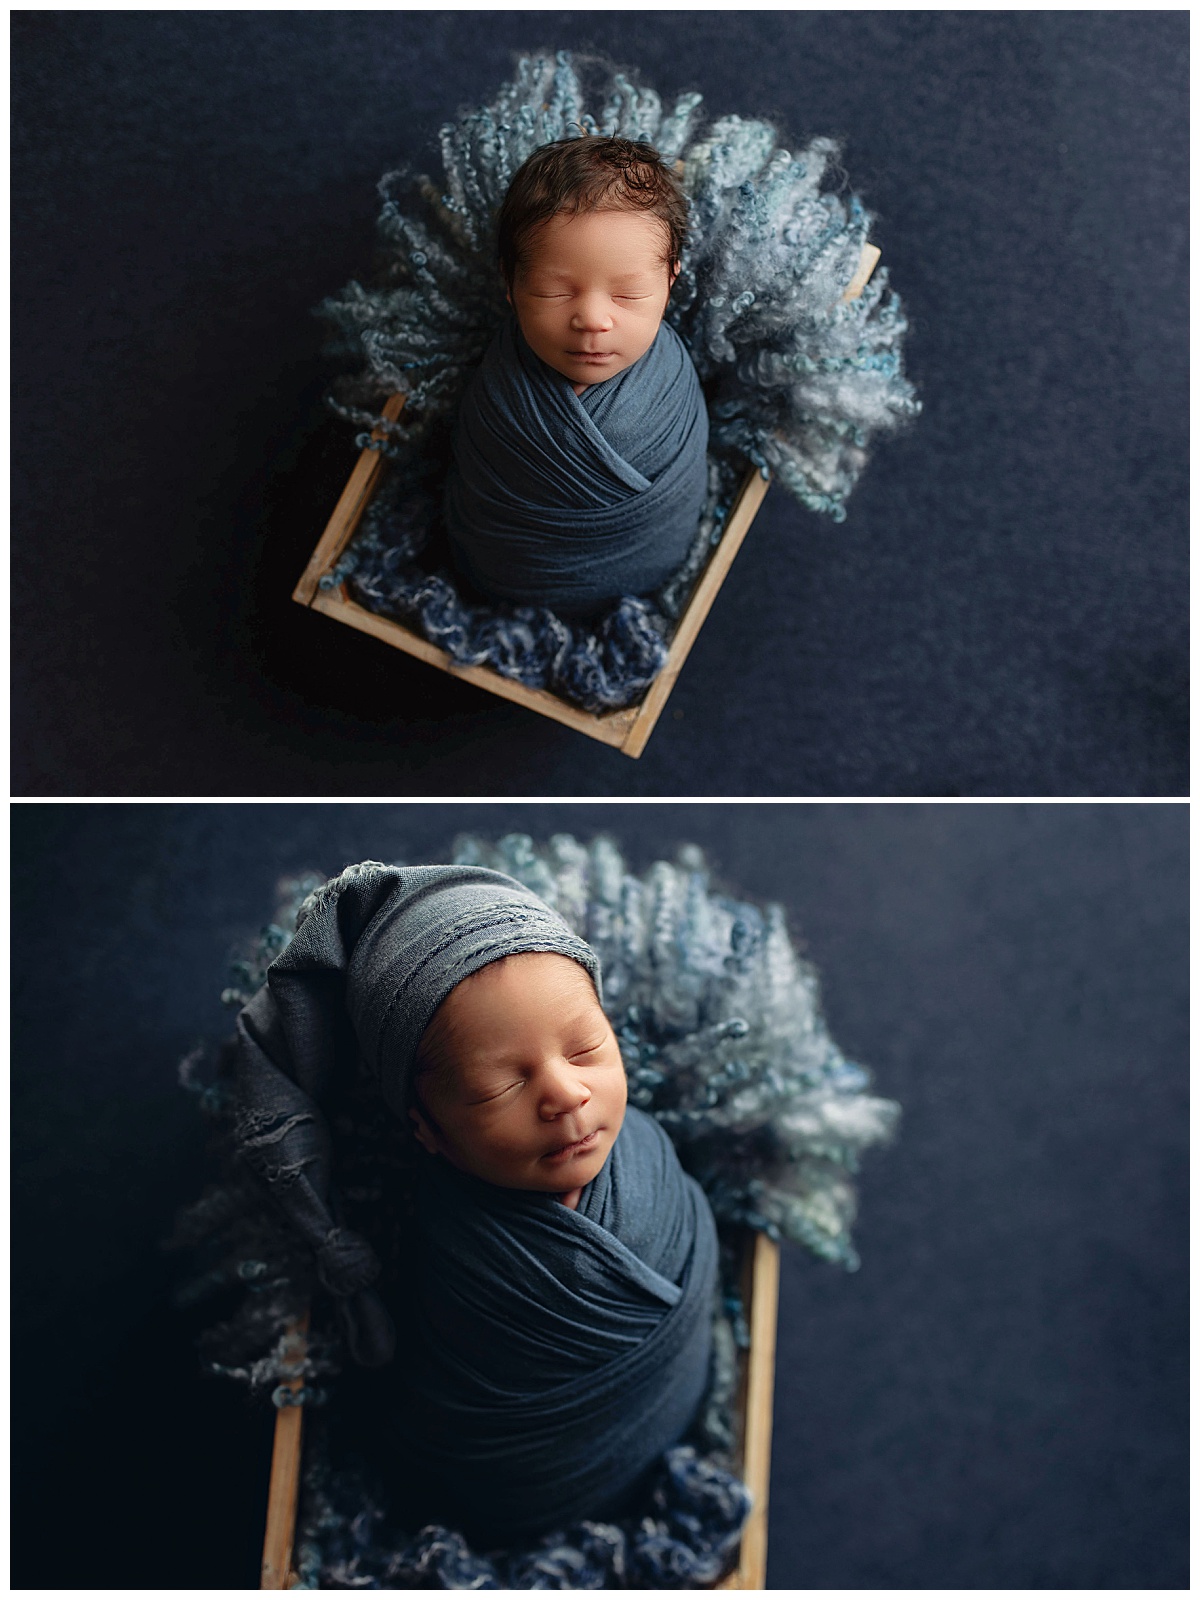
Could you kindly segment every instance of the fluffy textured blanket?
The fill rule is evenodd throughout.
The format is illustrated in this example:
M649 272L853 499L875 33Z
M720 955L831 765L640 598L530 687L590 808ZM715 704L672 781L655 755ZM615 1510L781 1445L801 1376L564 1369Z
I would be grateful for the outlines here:
M499 1190L433 1159L424 1162L418 1186L419 1251L413 1303L404 1317L414 1325L413 1348L405 1364L406 1394L398 1413L382 1420L393 1447L420 1461L430 1498L426 1520L448 1521L488 1546L537 1535L586 1517L610 1516L694 1421L708 1384L718 1257L715 1222L699 1184L684 1175L669 1139L653 1119L631 1107L609 1158L572 1211L551 1195Z
M576 395L572 383L532 352L511 315L492 342L463 397L454 444L454 464L446 490L446 523L457 562L480 590L501 600L549 607L562 616L584 614L628 595L643 595L658 588L682 564L695 539L707 485L707 415L696 371L679 336L664 323L650 349L630 367Z

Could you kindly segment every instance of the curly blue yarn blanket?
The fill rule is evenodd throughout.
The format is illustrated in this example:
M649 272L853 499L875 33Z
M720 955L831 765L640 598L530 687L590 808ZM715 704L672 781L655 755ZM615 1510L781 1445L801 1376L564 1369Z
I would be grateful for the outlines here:
M708 1385L718 1258L716 1226L702 1189L683 1173L669 1138L653 1119L631 1107L607 1161L571 1211L551 1195L497 1189L435 1160L422 1164L415 1216L419 1238L414 1353L406 1365L405 1404L385 1424L394 1448L413 1454L448 1520L488 1547L616 1513L666 1450L678 1444L695 1419Z
M707 487L707 413L696 372L681 339L664 323L644 356L614 377L576 393L570 380L547 365L528 347L514 315L507 318L473 376L460 406L446 497L446 521L456 561L484 593L519 604L540 604L566 618L657 589L681 566L694 541Z
M671 634L720 535L747 470L770 474L807 508L841 523L876 433L899 431L922 409L902 370L905 310L881 264L860 297L844 303L874 219L857 194L844 195L839 141L819 136L793 154L780 130L764 120L723 115L704 127L700 93L685 92L666 105L655 90L593 57L543 51L526 54L490 103L464 112L439 132L443 170L437 179L396 169L382 177L378 281L352 283L315 309L332 330L328 352L345 364L327 398L333 412L356 427L358 445L381 450L391 463L387 477L326 586L345 584L360 604L412 626L462 665L486 665L527 686L546 689L594 713L640 701L666 660ZM482 601L459 582L445 545L442 505L454 419L467 384L509 312L495 254L495 219L512 177L534 149L582 130L646 140L667 163L678 163L692 223L665 317L690 354L705 396L709 422L707 488L689 549L657 590L627 593L600 615L583 621L562 617L551 607ZM383 418L382 406L397 391L406 397L399 421Z
M629 1100L668 1137L684 1170L704 1190L721 1238L718 1295L711 1306L712 1359L699 1415L683 1441L663 1452L635 1506L604 1519L566 1520L547 1534L481 1545L447 1522L413 1522L357 1431L354 1380L364 1383L362 1410L382 1417L375 1380L389 1369L357 1373L314 1271L312 1249L233 1156L235 1051L193 1053L179 1071L213 1131L214 1179L182 1217L173 1243L192 1257L177 1303L211 1308L199 1346L204 1366L267 1402L305 1404L305 1473L295 1548L302 1588L688 1588L715 1582L735 1552L748 1502L733 1456L738 1349L747 1343L731 1229L757 1228L852 1272L860 1264L850 1235L856 1210L855 1175L863 1152L893 1137L901 1108L869 1092L871 1075L839 1050L822 1015L816 971L796 953L782 906L759 906L715 883L694 846L636 871L609 837L583 843L564 833L539 844L518 833L496 840L463 836L451 851L454 862L501 872L528 888L594 950L604 969L604 1003L625 1060ZM364 1072L332 1125L348 1228L370 1227L384 1265L379 1292L394 1306L411 1264L398 1242L409 1236L415 1182L377 1084ZM276 915L239 959L222 1000L239 1011L261 992L269 966L292 942L300 909L326 883L323 872L283 881ZM311 1302L315 1312L299 1397L282 1385L291 1372L285 1334L290 1321Z

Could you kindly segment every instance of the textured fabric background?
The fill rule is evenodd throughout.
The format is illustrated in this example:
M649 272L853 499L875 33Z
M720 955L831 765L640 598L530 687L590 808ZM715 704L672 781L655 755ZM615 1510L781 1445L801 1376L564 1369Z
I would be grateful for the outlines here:
M15 791L34 794L1177 794L1185 791L1187 15L1181 12L285 12L24 12L13 17L13 410ZM712 612L647 752L638 764L297 608L287 598L354 461L353 444L319 404L328 377L310 308L370 264L380 174L401 161L430 165L437 125L508 77L515 51L542 45L606 49L666 94L698 87L710 111L778 116L796 142L821 132L844 136L848 178L879 217L877 236L912 321L905 363L926 407L910 438L881 445L838 528L773 490Z
M1187 815L1185 806L365 806L17 806L14 811L13 1583L20 1588L252 1587L257 1580L272 1420L249 1410L232 1387L200 1380L188 1337L205 1319L168 1310L172 1265L156 1245L202 1180L201 1127L192 1101L175 1087L175 1062L201 1038L222 1035L233 1019L218 1003L228 951L271 915L277 875L308 867L328 873L368 856L438 857L458 832L613 833L637 871L686 840L705 846L715 872L741 894L784 902L792 930L821 971L832 1035L904 1109L897 1143L867 1154L861 1178L860 1272L849 1275L790 1247L784 1252L771 1517L770 1586L826 1588L1163 1588L1187 1586Z

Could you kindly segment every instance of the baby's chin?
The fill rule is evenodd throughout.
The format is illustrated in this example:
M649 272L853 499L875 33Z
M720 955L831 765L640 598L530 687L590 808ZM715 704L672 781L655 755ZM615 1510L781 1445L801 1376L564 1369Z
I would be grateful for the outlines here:
M573 1170L546 1181L540 1186L543 1193L564 1193L583 1188L599 1175L607 1159L608 1150L604 1156L589 1163L580 1162L576 1164Z
M502 1188L554 1194L568 1193L591 1182L602 1170L623 1124L626 1107L623 1102L611 1108L605 1120L595 1132L595 1142L578 1151L572 1151L553 1158L532 1153L529 1148L508 1150L459 1148L445 1154L452 1164L480 1179Z

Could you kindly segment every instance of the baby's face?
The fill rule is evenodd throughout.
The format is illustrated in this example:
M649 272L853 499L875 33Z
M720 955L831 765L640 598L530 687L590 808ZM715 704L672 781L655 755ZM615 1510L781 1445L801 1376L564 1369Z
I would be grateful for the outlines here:
M572 215L561 212L533 234L526 263L518 268L509 296L526 342L542 360L573 382L576 391L614 376L637 361L649 349L657 334L675 275L663 260L663 223L645 213L604 209Z
M437 1010L437 1066L417 1080L422 1107L410 1112L424 1147L466 1171L501 1187L563 1194L580 1188L599 1173L621 1128L626 1106L626 1077L618 1045L586 970L570 958L550 953L526 953L487 966L457 986Z

